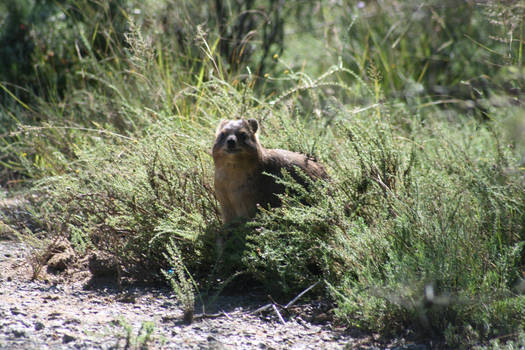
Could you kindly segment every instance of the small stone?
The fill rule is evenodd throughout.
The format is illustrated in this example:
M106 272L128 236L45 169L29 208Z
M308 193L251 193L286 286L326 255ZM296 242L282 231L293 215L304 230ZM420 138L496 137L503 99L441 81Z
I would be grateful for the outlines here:
M16 316L17 315L21 315L19 314L25 315L24 313L17 308L15 307L14 307L10 309L11 313Z
M51 313L47 316L48 320L53 320L58 319L61 315L61 313L59 312L53 312Z
M63 324L66 325L80 325L81 323L81 321L79 319L75 318L69 318L65 320Z
M35 330L39 331L40 330L44 329L45 327L45 326L41 321L40 323L39 321L35 323L34 326Z
M118 297L117 300L118 301L122 303L128 303L135 304L136 302L136 295L132 293L125 293Z
M163 302L160 306L163 308L172 308L174 306L173 303L169 302L170 301L167 301Z
M17 338L25 337L26 335L25 331L24 329L20 329L16 328L18 329L12 329L11 331L13 335Z
M218 341L215 337L211 336L209 336L207 337L208 343L208 349L213 350L224 350L226 349L222 343Z
M76 338L68 334L64 334L62 341L64 344L69 343L75 340Z

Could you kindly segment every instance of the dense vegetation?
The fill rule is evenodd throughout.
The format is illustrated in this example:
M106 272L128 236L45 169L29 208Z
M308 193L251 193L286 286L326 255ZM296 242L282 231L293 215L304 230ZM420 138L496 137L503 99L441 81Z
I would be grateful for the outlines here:
M444 339L449 347L468 347L485 344L525 347L525 115L523 105L525 94L525 7L521 1L360 1L314 2L265 0L256 1L12 0L0 4L0 178L2 185L33 193L33 215L51 242L57 236L68 238L81 255L101 249L115 258L123 275L153 279L166 276L189 309L196 294L219 289L241 277L257 281L273 295L290 296L321 280L313 292L335 300L339 322L387 334L409 329L419 335ZM286 176L283 181L298 194L283 196L283 208L261 211L252 222L223 229L213 189L213 168L210 152L216 124L221 118L256 117L262 125L261 141L265 146L289 149L317 156L326 166L331 178L329 183L312 183L307 193ZM217 256L215 236L225 236L224 254Z

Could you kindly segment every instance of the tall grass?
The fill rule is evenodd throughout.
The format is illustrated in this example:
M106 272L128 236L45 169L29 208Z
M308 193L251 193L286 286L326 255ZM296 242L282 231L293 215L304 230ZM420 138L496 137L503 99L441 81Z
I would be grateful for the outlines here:
M525 317L524 283L525 189L522 106L523 88L523 22L520 3L510 3L511 12L494 1L481 6L467 2L454 9L449 2L344 2L316 7L288 5L284 31L309 29L272 58L273 69L260 72L261 52L233 66L222 50L216 27L185 27L196 4L188 1L182 11L175 11L169 1L158 6L120 5L118 15L100 2L86 1L74 8L101 19L91 24L78 19L76 60L63 93L34 97L30 102L3 83L16 99L2 106L2 117L12 121L2 138L2 176L27 181L36 217L50 235L60 235L72 241L79 252L106 251L116 259L123 276L156 279L171 268L179 294L223 288L216 283L246 273L274 295L290 296L321 280L316 292L337 302L336 316L348 325L393 334L408 328L424 336L444 338L449 347L468 347L499 337L519 340ZM281 181L293 190L282 195L283 207L259 212L254 220L234 228L223 229L213 189L213 167L210 153L215 127L220 118L255 117L261 122L261 143L267 147L289 149L314 156L326 165L331 181L311 184L306 192L286 175ZM215 245L217 234L224 238L224 254L219 256ZM176 22L182 26L179 35L163 26ZM311 10L313 27L298 20ZM329 43L324 52L303 47L305 40L318 49ZM506 60L496 69L491 61L502 56ZM63 7L67 19L75 18L70 7ZM167 11L173 11L175 22L167 21ZM182 34L186 50L175 40ZM497 21L484 24L482 18Z

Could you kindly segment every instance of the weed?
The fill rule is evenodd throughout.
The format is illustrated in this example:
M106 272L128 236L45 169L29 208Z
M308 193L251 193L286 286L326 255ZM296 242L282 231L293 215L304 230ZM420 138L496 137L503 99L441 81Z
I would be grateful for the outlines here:
M175 244L172 239L167 247L166 258L170 264L171 268L168 271L162 270L163 274L169 282L177 298L182 305L184 314L183 319L186 324L191 324L192 322L195 308L195 296L197 286L186 267L183 265L181 253Z
M149 344L152 340L152 335L154 331L155 327L155 323L148 321L142 322L140 328L135 335L134 330L132 324L123 319L120 319L117 321L119 326L123 328L125 335L125 337L119 336L117 343L115 346L116 349L133 350L145 350L150 348ZM121 348L120 341L124 339L125 343Z

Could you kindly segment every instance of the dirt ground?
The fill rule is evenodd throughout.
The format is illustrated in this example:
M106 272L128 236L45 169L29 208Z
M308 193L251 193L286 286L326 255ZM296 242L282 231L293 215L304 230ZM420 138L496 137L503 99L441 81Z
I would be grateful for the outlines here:
M16 217L21 205L21 201L3 198L0 202L0 349L237 349L428 349L421 345L407 345L401 339L386 343L377 341L376 337L332 325L327 316L330 306L323 302L297 303L286 312L270 306L263 311L257 311L261 306L268 305L270 299L251 294L220 297L205 317L197 317L191 325L183 324L183 313L169 288L148 286L118 286L113 283L94 282L89 271L78 269L73 272L50 273L45 266L37 280L32 279L31 257L34 251L25 243L20 241L5 222L7 215ZM60 258L54 262L60 264Z

